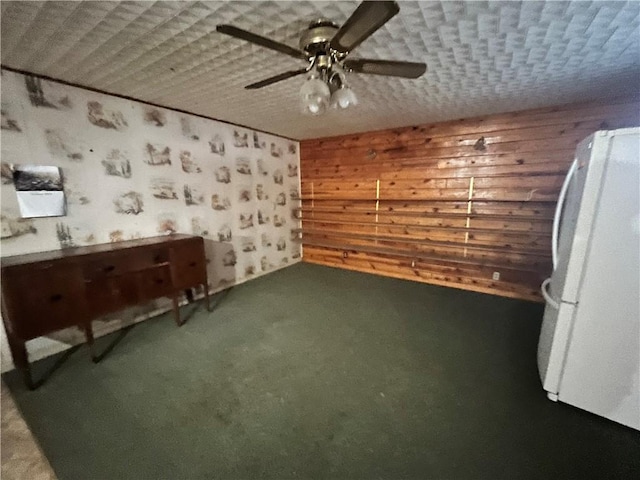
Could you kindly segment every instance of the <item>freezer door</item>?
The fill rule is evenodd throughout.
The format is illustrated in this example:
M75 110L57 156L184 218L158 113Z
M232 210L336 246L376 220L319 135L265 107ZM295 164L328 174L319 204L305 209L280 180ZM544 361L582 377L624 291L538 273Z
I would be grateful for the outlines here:
M554 299L572 303L577 301L578 290L594 214L608 147L608 140L597 133L580 142L576 152L577 168L570 184L566 197L565 203L560 213L560 226L558 238L558 260L557 265L552 275L549 292Z
M560 400L640 430L640 129L626 129L610 133L612 137L597 210L585 259L585 267L580 285L575 319L570 335L567 353L559 390Z
M560 303L556 309L554 305L547 303L544 314L538 347L537 359L539 373L544 389L552 395L557 395L559 389L560 379L564 363L567 344L575 310L575 305L567 303Z

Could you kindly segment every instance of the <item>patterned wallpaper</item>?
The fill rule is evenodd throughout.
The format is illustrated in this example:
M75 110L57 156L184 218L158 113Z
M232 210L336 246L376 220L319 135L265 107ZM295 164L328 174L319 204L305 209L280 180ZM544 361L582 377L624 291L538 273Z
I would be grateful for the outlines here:
M1 252L2 256L153 236L175 232L202 235L207 241L208 273L212 292L241 282L300 260L301 248L294 230L300 226L292 210L299 205L299 146L297 142L251 130L6 71L2 71L1 190ZM61 167L67 201L67 217L21 219L11 176L12 164L52 165Z

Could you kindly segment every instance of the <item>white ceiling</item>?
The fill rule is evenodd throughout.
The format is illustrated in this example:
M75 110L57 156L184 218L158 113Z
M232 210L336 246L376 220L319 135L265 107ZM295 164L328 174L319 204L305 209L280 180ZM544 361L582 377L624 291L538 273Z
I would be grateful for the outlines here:
M359 57L421 61L428 64L428 72L418 80L352 74L349 81L360 99L358 107L317 117L303 116L298 107L298 91L305 77L299 76L259 90L244 91L243 86L276 74L303 67L305 62L215 32L215 26L226 22L298 48L299 35L309 22L321 16L342 24L359 3L351 1L329 2L300 1L292 2L99 2L17 2L1 1L1 65L227 121L296 139L313 138L417 124L636 93L640 87L640 2L596 1L456 2L450 1L400 2L401 12L353 52L351 58Z

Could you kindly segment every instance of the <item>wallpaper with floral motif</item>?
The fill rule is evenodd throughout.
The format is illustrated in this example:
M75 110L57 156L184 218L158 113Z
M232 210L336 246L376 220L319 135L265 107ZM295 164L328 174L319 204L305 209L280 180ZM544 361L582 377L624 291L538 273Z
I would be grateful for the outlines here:
M161 235L177 232L204 236L206 242L210 290L215 291L264 274L300 260L301 248L296 230L299 226L295 209L299 204L299 142L227 124L3 70L2 74L1 187L1 252L3 256ZM54 218L21 219L12 180L12 167L23 164L59 166L62 172L67 203L67 216Z

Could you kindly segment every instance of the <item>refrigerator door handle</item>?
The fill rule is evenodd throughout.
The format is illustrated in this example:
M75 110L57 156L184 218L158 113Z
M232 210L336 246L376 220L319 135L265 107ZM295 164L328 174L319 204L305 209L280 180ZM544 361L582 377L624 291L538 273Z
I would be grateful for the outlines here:
M560 221L568 189L573 176L576 172L578 163L576 158L571 165L560 191L554 217L552 235L552 259L553 269L555 270L557 266L558 260L559 235ZM545 289L544 287L543 287L543 294Z
M543 281L542 285L541 286L541 292L546 302L555 309L558 310L560 305L559 304L556 300L552 297L547 288L551 281L551 277Z

